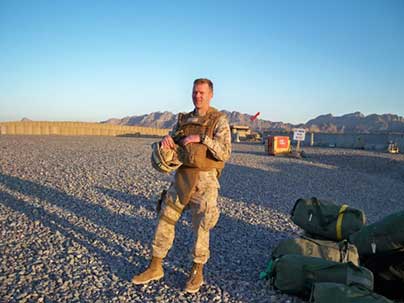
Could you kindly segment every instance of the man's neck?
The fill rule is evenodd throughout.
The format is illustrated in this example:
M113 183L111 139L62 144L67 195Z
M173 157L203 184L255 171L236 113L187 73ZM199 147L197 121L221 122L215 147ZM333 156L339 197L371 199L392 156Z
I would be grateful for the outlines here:
M209 109L209 107L207 108L202 108L204 109L200 108L200 109L195 108L195 113L199 116L205 116Z

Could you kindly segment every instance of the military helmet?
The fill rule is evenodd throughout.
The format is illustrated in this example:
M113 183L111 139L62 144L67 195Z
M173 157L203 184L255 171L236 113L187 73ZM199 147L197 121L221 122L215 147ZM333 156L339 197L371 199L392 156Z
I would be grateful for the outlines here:
M165 173L169 173L174 171L179 168L183 164L178 159L177 153L175 149L162 149L160 146L160 142L156 142L152 144L152 148L151 161L153 168L160 172Z

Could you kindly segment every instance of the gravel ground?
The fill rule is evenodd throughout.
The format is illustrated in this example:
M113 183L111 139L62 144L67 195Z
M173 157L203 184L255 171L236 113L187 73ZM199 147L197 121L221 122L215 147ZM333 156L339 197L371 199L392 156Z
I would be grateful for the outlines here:
M150 144L157 139L142 138L29 136L0 136L0 257L0 302L302 302L298 299L280 294L270 289L267 283L258 279L259 272L265 269L272 248L280 240L300 232L290 220L288 215L297 198L315 196L346 203L364 210L371 223L390 213L404 208L404 156L358 150L305 148L306 159L298 159L266 156L260 144L234 144L232 158L223 172L219 202L222 213L218 224L211 234L211 258L205 269L206 283L196 295L185 294L182 290L192 263L190 256L193 238L189 214L185 214L177 225L177 236L173 247L165 261L166 276L163 280L144 286L131 286L130 277L147 267L150 256L150 244L156 223L155 202L159 194L169 183L169 178L154 171L149 162Z

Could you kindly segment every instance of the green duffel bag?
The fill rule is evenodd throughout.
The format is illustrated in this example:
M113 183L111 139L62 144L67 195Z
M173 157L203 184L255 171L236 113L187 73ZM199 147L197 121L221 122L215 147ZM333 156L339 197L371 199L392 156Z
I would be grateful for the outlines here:
M360 230L349 237L350 242L357 246L360 256L367 256L379 253L383 253L391 251L403 249L404 247L404 210L387 216L381 220L369 225L365 226Z
M355 285L348 286L343 284L335 283L315 283L313 287L310 299L310 303L394 303L394 302L361 286Z
M348 236L361 229L366 220L364 213L360 210L352 208L345 204L343 205L337 205L332 202L318 199L314 197L310 199L298 199L295 204L291 212L291 218L294 223L303 229L312 236L324 238L329 240L338 241L349 238Z
M345 240L338 242L315 239L306 236L302 236L297 238L281 240L277 246L272 250L272 258L275 259L287 254L296 254L305 256L318 257L328 260L338 262L351 262L358 266L359 264L359 256L356 247Z
M271 285L283 292L294 295L299 295L308 297L314 283L321 282L334 282L347 285L358 284L370 290L373 290L373 276L372 272L365 268L356 266L351 262L345 263L330 261L320 258L297 255L286 255L273 261L269 277Z

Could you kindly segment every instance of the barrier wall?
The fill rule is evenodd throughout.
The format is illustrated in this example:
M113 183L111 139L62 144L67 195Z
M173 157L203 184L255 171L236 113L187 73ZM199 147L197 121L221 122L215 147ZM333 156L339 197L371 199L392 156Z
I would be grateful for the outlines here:
M404 134L395 133L377 134L340 134L318 133L313 133L313 145L311 141L311 133L306 133L305 139L302 143L302 146L336 147L343 148L347 148L371 150L378 150L382 151L387 150L389 142L394 142L399 146L400 151L404 151ZM282 135L289 136L293 142L293 132L264 132L265 137L270 134L273 135Z
M404 134L361 134L334 134L314 133L314 146L330 146L346 148L353 148L369 150L387 150L389 142L395 142L398 146L400 150L404 150ZM305 140L305 144L309 145L310 141Z
M25 122L0 122L0 135L60 135L73 136L77 135L90 136L132 136L136 135L159 136L164 136L169 133L170 129L163 129L143 127L133 126L122 126L98 123L72 122L34 122L29 121Z

